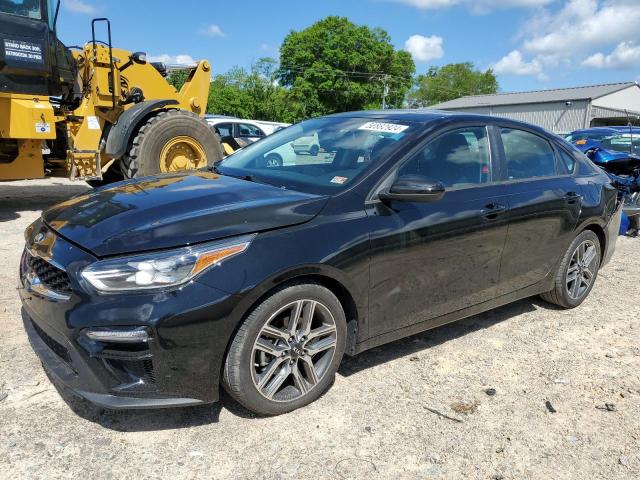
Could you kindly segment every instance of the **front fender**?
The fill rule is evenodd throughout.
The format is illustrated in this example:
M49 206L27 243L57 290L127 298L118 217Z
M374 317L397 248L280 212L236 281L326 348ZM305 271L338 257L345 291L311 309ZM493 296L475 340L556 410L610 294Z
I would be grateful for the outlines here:
M230 316L238 327L251 309L258 304L260 300L277 287L292 281L305 278L318 281L318 283L325 284L331 289L336 286L340 287L353 301L356 311L352 312L356 318L347 318L347 322L354 320L358 323L353 332L357 334L357 341L361 341L367 337L366 303L367 299L358 293L358 289L344 272L325 264L311 264L297 266L277 273L267 278L248 290L239 294L240 300L235 306ZM337 295L343 301L345 295ZM350 313L346 311L347 317Z

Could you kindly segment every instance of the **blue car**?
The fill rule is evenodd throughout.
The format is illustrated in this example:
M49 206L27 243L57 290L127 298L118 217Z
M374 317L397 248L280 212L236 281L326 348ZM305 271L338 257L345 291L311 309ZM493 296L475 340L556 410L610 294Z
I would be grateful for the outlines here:
M624 201L623 216L620 233L637 235L640 224L640 127L612 126L610 127L596 127L574 131L565 138L600 167L611 174L612 178L620 190Z
M634 170L640 167L640 127L597 127L575 131L564 138L588 155L596 164L617 175L632 175Z

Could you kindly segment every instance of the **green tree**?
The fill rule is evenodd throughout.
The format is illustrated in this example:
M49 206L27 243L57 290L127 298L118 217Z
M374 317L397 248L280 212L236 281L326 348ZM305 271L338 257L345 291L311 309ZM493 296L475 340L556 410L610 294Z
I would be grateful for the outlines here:
M188 70L178 70L170 73L167 77L167 82L176 88L177 91L181 91L180 90L190 75Z
M425 75L419 75L416 79L416 87L410 96L411 103L415 106L428 106L468 95L493 94L498 92L499 85L496 77L491 69L485 71L477 70L471 62L450 64L439 67L431 66Z
M387 90L386 103L392 107L401 106L412 83L415 66L411 57L406 51L396 51L390 41L389 35L382 29L356 25L343 17L330 16L301 31L293 31L288 34L280 48L280 83L287 88L293 113L303 118L329 113L380 107L386 85Z
M218 75L213 79L210 88L207 108L206 112L261 120L292 122L299 120L298 111L290 92L277 83L278 71L277 60L270 58L262 58L252 65L249 71L239 67L234 67L224 74Z

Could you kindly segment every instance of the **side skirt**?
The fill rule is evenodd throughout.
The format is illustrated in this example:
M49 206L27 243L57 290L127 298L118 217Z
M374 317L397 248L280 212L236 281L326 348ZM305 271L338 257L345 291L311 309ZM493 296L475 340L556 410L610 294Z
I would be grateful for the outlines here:
M403 338L413 335L487 311L526 298L545 292L553 287L549 285L550 279L549 277L536 284L531 286L464 309L453 312L396 330L368 339L355 345L353 354L357 354L369 349Z

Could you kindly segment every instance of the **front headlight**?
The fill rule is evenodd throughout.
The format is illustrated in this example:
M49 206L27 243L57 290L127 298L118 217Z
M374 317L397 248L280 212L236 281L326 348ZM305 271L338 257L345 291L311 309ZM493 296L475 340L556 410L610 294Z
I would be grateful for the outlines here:
M208 268L217 265L230 258L246 251L255 235L247 235L226 241L204 244L167 251L123 257L99 261L85 268L80 275L94 287L101 292L133 291L144 289L152 289L177 286L187 282Z

